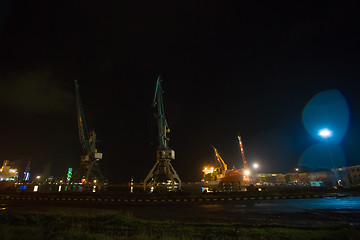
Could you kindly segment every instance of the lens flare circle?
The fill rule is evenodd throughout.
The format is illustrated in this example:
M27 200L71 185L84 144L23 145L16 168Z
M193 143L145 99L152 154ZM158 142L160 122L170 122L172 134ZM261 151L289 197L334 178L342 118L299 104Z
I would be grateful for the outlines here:
M348 129L350 116L348 103L345 98L340 91L336 89L332 89L321 92L317 94L308 102L304 108L302 115L302 120L305 127L309 134L318 140L323 142L338 143L342 140L346 133Z
M330 169L342 167L346 165L346 160L345 155L341 147L337 144L320 143L315 145L310 146L302 155L299 162L299 167L314 171L325 170L330 170Z

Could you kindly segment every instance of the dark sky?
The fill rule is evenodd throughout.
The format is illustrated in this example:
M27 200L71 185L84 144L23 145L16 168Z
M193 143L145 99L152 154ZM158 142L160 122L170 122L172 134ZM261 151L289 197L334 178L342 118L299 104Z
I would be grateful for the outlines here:
M98 150L104 154L100 167L104 176L112 182L128 181L132 177L137 181L143 180L154 163L157 144L157 131L152 106L157 75L162 75L166 116L171 129L171 147L176 151L176 159L172 162L182 181L199 181L202 174L201 169L207 164L216 164L211 146L215 145L228 166L240 167L240 154L237 139L238 132L242 135L245 152L249 162L258 161L262 171L275 173L293 171L304 151L317 141L306 132L301 120L302 111L308 101L319 92L338 88L348 101L351 117L348 133L340 144L346 156L347 165L360 164L358 144L360 140L360 98L358 92L360 41L358 6L354 4L325 1L288 1L284 4L279 2L228 1L216 4L207 2L107 1L109 3L82 1L15 1L7 0L0 3L0 134L0 160L10 159L22 171L30 157L33 175L39 174L65 176L68 167L78 167L81 151L77 133L76 110L74 92L74 79L78 80L83 104L89 128L96 130L99 139Z

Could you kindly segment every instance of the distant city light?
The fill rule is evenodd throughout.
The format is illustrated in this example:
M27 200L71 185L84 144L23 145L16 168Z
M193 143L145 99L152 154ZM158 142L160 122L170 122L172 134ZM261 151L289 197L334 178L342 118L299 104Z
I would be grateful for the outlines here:
M38 179L40 179L40 176L35 177Z
M326 128L319 130L318 135L321 137L326 139L327 138L331 137L332 135L332 131Z
M256 169L260 166L256 163L254 163L253 166L254 169Z

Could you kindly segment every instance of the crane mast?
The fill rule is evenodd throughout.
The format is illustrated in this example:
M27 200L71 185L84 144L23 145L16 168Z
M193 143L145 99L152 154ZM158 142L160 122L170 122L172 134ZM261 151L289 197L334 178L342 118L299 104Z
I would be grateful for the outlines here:
M104 183L104 179L99 168L98 163L101 158L102 160L102 153L98 153L96 147L96 134L93 130L89 132L86 123L85 116L81 102L79 91L79 86L76 79L75 82L75 91L76 97L77 117L79 138L83 153L81 159L80 166L74 174L71 180L75 185L79 185L84 186L85 189L94 191L103 187Z
M170 161L175 159L175 151L169 147L169 139L166 134L170 132L168 124L166 120L163 101L163 90L161 84L162 78L159 76L156 82L154 101L153 102L153 106L156 110L155 111L155 117L157 121L158 129L158 138L159 144L156 156L156 163L150 171L143 182L145 191L155 191L159 192L176 191L181 189L181 181L178 175L172 165Z

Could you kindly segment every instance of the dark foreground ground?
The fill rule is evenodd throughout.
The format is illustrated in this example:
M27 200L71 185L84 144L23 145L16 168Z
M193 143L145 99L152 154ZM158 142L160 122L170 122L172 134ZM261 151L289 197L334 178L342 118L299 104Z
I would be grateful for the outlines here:
M360 197L354 196L344 196L340 197L328 197L304 199L269 199L210 201L180 202L172 201L142 202L136 201L122 202L101 199L101 201L93 200L77 200L66 198L39 200L17 198L13 197L2 199L0 215L0 239L94 239L275 239L360 239Z
M236 222L219 222L215 223L207 222L185 222L169 220L146 220L133 217L130 212L118 211L101 210L92 211L88 209L81 209L81 211L72 209L56 209L51 208L41 211L2 211L0 214L0 233L1 239L26 239L30 240L35 239L360 239L360 230L358 226L351 226L345 221L324 221L323 224L310 224L296 225L291 221L305 216L297 214L289 216L287 222L274 220L269 216L258 223ZM315 221L322 221L322 219L318 219Z

